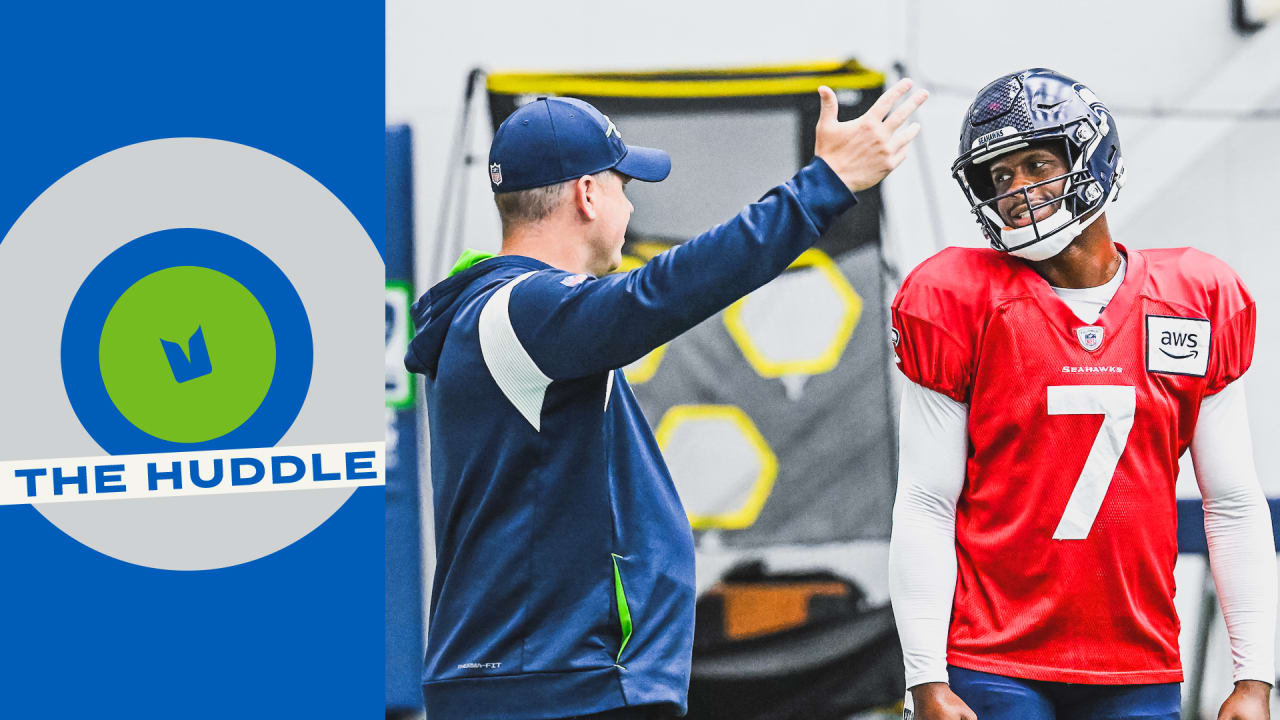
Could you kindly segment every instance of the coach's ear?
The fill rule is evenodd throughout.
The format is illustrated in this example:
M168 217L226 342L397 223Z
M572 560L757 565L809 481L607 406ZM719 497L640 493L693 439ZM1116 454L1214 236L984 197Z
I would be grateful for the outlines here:
M580 219L587 222L593 221L597 218L599 200L602 189L596 178L590 175L585 175L572 182L572 188L573 200Z

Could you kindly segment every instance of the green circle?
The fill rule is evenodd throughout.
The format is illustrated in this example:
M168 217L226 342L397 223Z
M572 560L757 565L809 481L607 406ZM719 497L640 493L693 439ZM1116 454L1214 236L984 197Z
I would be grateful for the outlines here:
M230 276L204 267L182 266L157 271L140 279L120 296L106 318L99 346L99 361L104 385L114 405L137 429L170 442L197 443L219 438L243 424L264 401L273 378L276 359L275 339L267 314L252 293Z

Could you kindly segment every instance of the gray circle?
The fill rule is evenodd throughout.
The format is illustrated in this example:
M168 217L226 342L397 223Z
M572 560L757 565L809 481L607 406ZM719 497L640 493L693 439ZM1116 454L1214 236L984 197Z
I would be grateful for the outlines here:
M10 343L0 384L0 461L106 455L79 423L63 388L60 354L62 328L71 300L88 273L111 252L139 236L171 228L202 228L237 237L269 257L289 278L306 308L313 332L314 364L309 395L280 446L383 441L382 323L384 263L365 230L336 196L302 170L277 157L245 145L207 138L173 138L144 142L111 151L75 168L42 193L23 213L0 243L0 307L22 309L0 314L0 336ZM78 541L109 556L138 565L173 570L215 569L251 561L286 547L315 529L336 511L355 490L347 489L46 504L34 506L53 524Z

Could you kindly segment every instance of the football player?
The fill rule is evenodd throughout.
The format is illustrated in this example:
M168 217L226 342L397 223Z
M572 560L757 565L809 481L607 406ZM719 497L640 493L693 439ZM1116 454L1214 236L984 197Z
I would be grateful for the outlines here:
M982 89L966 114L954 173L993 249L948 248L921 264L905 280L893 304L891 337L906 383L901 405L900 469L890 553L890 590L905 657L909 703L917 719L1179 718L1181 670L1173 582L1177 555L1175 486L1181 453L1190 449L1203 500L1210 561L1229 635L1236 685L1218 718L1266 719L1274 666L1276 565L1269 513L1254 470L1241 377L1251 364L1255 326L1255 304L1238 276L1220 260L1191 248L1140 250L1113 242L1104 214L1125 180L1116 120L1084 84L1039 67L1003 76Z

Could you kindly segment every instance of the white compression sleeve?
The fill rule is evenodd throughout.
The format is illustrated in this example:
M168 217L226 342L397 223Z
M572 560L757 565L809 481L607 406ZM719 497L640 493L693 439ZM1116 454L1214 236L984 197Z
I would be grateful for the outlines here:
M1254 464L1245 397L1240 379L1216 394L1203 399L1191 446L1192 458L1203 501L1205 527L1213 576L1227 628L1234 666L1233 679L1275 682L1274 652L1277 599L1277 567L1269 508L1258 481Z
M964 484L968 446L967 427L968 406L932 390L907 381L902 395L899 436L899 471L889 555L889 587L896 623L904 654L907 688L927 682L948 682L946 647L956 585L957 567L955 544L956 504Z

